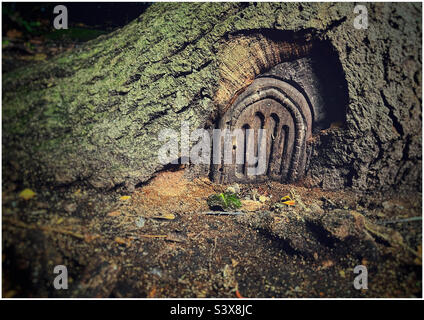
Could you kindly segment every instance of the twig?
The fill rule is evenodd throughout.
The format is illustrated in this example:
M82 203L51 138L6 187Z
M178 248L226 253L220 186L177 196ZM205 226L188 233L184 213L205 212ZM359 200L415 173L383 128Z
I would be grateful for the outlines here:
M148 238L166 238L169 236L165 235L156 235L144 234L140 234L137 236Z
M208 212L203 212L200 214L211 215L238 215L245 214L245 212L237 211L212 211Z
M7 222L12 224L17 227L28 229L37 229L48 232L52 232L64 234L72 236L79 239L83 239L86 238L82 234L68 230L61 228L53 228L49 226L45 226L31 225L24 223L24 222L13 219L7 218L3 218L3 222Z

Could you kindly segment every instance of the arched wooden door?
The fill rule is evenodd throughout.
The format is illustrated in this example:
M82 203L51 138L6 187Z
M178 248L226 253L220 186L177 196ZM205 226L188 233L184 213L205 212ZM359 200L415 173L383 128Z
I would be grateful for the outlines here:
M304 174L306 159L306 141L311 135L313 119L310 106L301 92L287 82L278 79L265 77L256 79L236 100L220 121L219 128L222 130L227 129L231 132L243 132L242 138L235 138L231 139L232 149L232 163L221 162L212 166L214 180L221 183L239 182L244 183L253 183L262 182L269 179L285 182L295 181ZM238 151L244 161L236 161Z

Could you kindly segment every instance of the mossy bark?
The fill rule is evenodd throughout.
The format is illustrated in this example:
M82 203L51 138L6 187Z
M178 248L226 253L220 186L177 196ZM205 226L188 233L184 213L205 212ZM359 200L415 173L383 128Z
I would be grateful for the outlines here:
M325 39L331 43L338 55L346 78L349 99L345 126L320 133L314 143L307 183L328 188L382 189L396 187L417 190L421 184L421 4L389 3L368 4L369 29L357 30L353 27L354 3L257 3L159 3L153 5L137 19L122 29L88 42L76 49L40 64L20 69L3 76L3 173L6 181L19 181L25 185L63 185L85 182L96 188L112 188L118 185L133 186L148 179L164 167L157 161L157 153L162 143L156 138L163 127L179 130L181 120L190 121L191 128L204 127L213 122L235 95L259 70L237 75L236 85L228 86L226 71L236 56L250 55L255 42L264 31L277 30L290 33L292 39L300 35L302 39Z

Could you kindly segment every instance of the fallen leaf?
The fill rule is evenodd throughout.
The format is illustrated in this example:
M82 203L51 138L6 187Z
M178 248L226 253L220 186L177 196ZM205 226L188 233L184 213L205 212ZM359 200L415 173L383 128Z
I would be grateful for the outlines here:
M287 200L289 201L284 201L283 204L285 204L289 206L294 206L295 205L295 201L293 200Z
M331 260L327 260L325 261L324 261L322 265L322 269L326 269L333 266L334 264L335 263Z
M122 213L119 211L113 211L111 212L110 212L106 215L110 217L115 217L120 215Z
M101 236L97 234L91 235L93 234L85 234L84 237L84 241L88 243L100 237Z
M244 298L240 293L238 289L236 291L236 297L239 298Z
M287 195L283 197L282 196L281 201L283 201L292 200L290 196L288 195Z
M148 298L154 298L156 294L156 286L154 286L150 292L149 291Z
M171 213L167 213L159 216L155 216L152 218L157 219L162 219L171 220L175 219L175 215Z
M120 200L125 201L130 199L132 197L130 196L122 196L121 195Z
M28 200L32 198L36 195L36 193L30 189L27 188L20 192L19 197L23 198L24 200Z
M120 237L115 237L114 241L118 243L118 244L122 244L129 245L130 240L125 239Z

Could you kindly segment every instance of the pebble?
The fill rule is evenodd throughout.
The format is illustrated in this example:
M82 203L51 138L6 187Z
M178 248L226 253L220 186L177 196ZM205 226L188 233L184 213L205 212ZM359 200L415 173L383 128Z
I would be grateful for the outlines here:
M145 224L145 220L146 222L145 218L141 217L140 217L136 219L135 223L138 228L142 228Z

